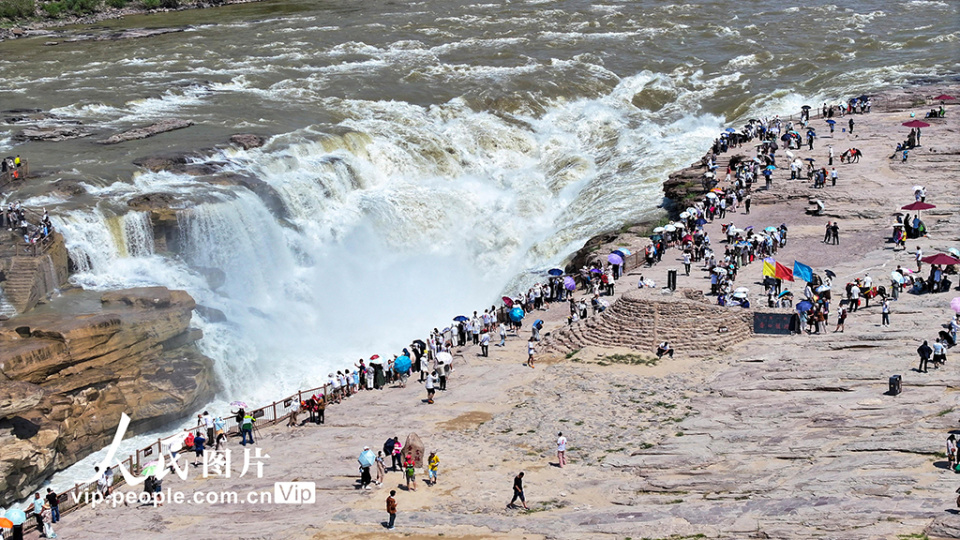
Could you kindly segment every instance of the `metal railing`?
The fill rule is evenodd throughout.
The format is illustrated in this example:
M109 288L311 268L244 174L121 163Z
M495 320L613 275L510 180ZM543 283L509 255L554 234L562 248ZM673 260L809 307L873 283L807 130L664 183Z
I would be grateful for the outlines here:
M21 164L20 167L15 167L2 172L0 172L0 190L5 189L6 187L14 182L25 179L29 174L29 160L21 160Z

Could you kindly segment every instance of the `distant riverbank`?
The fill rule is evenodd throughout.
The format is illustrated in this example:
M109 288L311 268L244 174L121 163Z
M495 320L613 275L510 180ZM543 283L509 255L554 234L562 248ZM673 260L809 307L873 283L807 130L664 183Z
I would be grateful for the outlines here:
M0 0L0 41L25 37L53 37L57 34L53 29L76 25L86 25L95 24L108 20L121 19L127 16L198 9L214 8L227 5L257 2L262 0L229 0L215 1L193 0L106 0L101 2L96 0L63 0L50 2L27 0ZM32 16L23 16L24 13L32 13Z

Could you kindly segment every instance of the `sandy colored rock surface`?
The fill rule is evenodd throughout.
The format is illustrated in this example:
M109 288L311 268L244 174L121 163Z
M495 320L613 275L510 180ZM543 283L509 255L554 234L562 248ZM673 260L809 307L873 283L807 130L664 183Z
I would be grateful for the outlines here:
M543 353L534 370L524 366L526 333L482 359L472 347L459 352L447 390L430 406L420 385L365 392L327 409L325 426L265 427L257 445L267 455L263 478L202 478L195 468L186 482L168 477L163 486L190 495L201 491L273 492L274 481L315 481L316 503L307 505L243 504L168 504L161 508L131 506L87 508L65 517L58 530L63 538L100 539L105 526L126 540L204 534L219 538L492 538L709 538L872 539L927 532L933 537L958 537L960 518L954 511L957 480L941 454L947 433L958 427L960 372L953 350L944 369L915 373L916 347L951 317L950 294L904 295L892 306L892 328L881 328L877 304L850 315L843 335L753 336L722 351L695 357L678 348L676 358L655 361L650 350L592 344L571 355ZM956 154L960 147L960 113L952 106L947 118L924 130L923 147L913 151L907 163L887 159L896 143L906 137L904 103L960 88L945 86L894 92L874 98L874 113L856 116L856 136L838 132L818 140L815 151L799 150L798 156L825 159L827 143L840 152L855 145L867 156L860 163L838 165L839 184L818 191L778 170L772 191L754 193L752 214L728 217L739 226L790 224L790 241L776 258L834 270L841 284L868 271L882 285L896 265L912 266L911 252L894 252L887 241L891 213L913 199L911 185L923 184L937 209L924 214L930 235L907 245L930 253L960 244L960 194ZM388 472L384 487L359 491L356 457L365 444L378 449L389 436L405 437L417 432L428 451L440 452L440 483L427 487L419 470L417 492L405 491L400 473ZM619 281L618 292L634 289L639 272L663 285L668 268L682 268L674 249L659 266L634 270ZM524 470L529 512L506 509L514 474ZM398 489L398 530L386 534L384 500L392 488ZM742 270L738 285L750 286L752 301L760 295L760 264ZM565 305L536 313L552 332L565 322ZM555 466L555 439L559 430L569 439L567 469ZM697 267L690 277L680 276L679 287L709 289L707 273ZM840 219L840 246L821 243L825 220ZM807 199L814 194L825 201L830 218L804 215ZM889 375L903 374L904 390L900 396L885 395ZM639 252L643 239L622 237L612 241ZM706 227L719 243L719 220Z

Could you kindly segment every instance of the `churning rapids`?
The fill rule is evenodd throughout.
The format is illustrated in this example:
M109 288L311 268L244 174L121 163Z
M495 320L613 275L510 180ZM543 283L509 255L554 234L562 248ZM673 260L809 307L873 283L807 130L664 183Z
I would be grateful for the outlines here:
M486 305L564 259L588 237L650 214L661 201L665 174L698 158L718 131L758 114L781 113L890 85L957 75L958 4L934 1L779 4L730 1L703 6L669 5L651 0L593 3L575 0L480 3L457 1L277 1L131 18L67 32L96 33L123 27L185 27L187 31L119 42L75 41L44 48L37 38L0 43L0 109L37 108L113 131L172 117L194 120L194 128L105 148L91 138L57 143L12 143L16 127L0 127L0 152L28 156L34 168L55 171L42 181L81 178L89 194L69 200L56 198L40 184L25 205L50 209L67 240L79 285L97 290L153 284L188 290L200 304L224 311L227 322L194 321L205 331L200 347L215 360L226 398L257 402L324 381L327 371L375 353L388 355L454 315ZM279 212L245 188L198 181L192 176L138 171L132 159L166 151L211 148L238 131L272 135L266 147L245 151L223 146L203 153L221 174L243 173L271 184L283 203ZM156 251L148 215L130 211L125 202L135 195L159 192L173 194L180 205L178 251ZM214 291L199 271L203 267L225 271L225 283Z

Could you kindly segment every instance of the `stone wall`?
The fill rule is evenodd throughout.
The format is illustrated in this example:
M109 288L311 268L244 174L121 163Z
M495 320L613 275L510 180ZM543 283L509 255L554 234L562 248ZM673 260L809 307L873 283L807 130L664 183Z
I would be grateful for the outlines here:
M3 279L0 283L4 297L17 313L24 313L30 310L65 283L69 277L68 266L69 255L62 236L56 232L51 235L51 243L42 255L34 256L19 255L4 257L0 264L3 271Z
M74 291L57 300L51 312L22 315L0 323L0 506L23 497L53 474L109 444L123 412L132 418L129 434L141 433L183 417L211 399L215 391L212 361L198 352L194 343L203 334L189 326L195 303L186 292L156 287L103 293ZM99 295L99 309L72 312L70 306L96 304L82 295Z
M706 356L723 350L750 337L753 325L753 311L737 307L720 307L710 302L697 290L681 289L670 295L663 295L659 289L639 289L626 292L603 313L554 332L545 337L542 347L545 351L562 354L588 346L613 347L626 347L653 353L659 343L668 340L679 356Z

